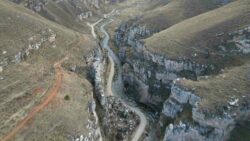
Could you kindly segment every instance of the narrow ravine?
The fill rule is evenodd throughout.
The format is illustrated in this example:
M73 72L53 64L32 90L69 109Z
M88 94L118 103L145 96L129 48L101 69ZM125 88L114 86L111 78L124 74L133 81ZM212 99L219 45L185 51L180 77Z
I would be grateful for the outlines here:
M108 54L110 59L110 63L115 62L116 65L118 69L117 74L118 76L116 82L115 82L112 84L116 87L112 87L112 90L107 90L113 93L109 95L120 97L123 93L123 89L122 74L122 67L119 59L109 46L108 44L110 39L109 35L104 28L104 27L109 24L114 20L110 20L102 25L100 28L101 32L105 33L105 37L102 42L102 47L108 50ZM146 117L140 109L136 107L131 106L126 103L128 102L122 99L124 98L121 98L122 103L129 109L137 114L140 118L140 122L139 126L136 131L131 141L138 141L142 135L145 130L147 124L147 120ZM111 80L110 78L108 83L112 83L112 78ZM114 76L113 74L110 75Z
M121 63L119 59L109 46L108 44L109 44L110 37L106 30L105 31L105 26L113 22L113 19L109 19L109 18L115 11L116 10L112 10L109 14L105 14L103 18L92 24L88 23L86 24L91 28L91 32L94 39L97 39L97 36L95 30L95 26L101 22L103 22L104 23L100 26L100 30L105 36L101 42L101 46L106 49L108 50L108 54L111 65L111 67L108 79L107 86L107 96L113 96L118 97L121 101L123 105L132 111L139 116L140 120L140 123L131 140L132 141L138 141L144 132L147 124L147 119L143 112L138 108L129 104L127 104L127 101L120 97L124 95L123 90L122 72L122 67ZM116 80L113 80L113 79L115 72L115 67L117 67L117 76ZM102 21L106 20L105 21L105 22Z

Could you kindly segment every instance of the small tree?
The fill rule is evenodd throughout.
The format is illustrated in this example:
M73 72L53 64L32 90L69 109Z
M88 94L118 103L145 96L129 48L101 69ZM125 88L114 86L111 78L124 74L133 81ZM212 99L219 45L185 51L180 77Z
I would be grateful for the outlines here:
M70 99L69 95L65 95L67 96L64 96L64 100L68 100L66 101L70 100Z

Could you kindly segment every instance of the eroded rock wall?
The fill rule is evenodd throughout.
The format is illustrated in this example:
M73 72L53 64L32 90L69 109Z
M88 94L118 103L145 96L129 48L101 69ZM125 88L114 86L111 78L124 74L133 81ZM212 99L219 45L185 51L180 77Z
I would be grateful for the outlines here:
M105 90L105 82L104 75L105 71L106 57L103 50L99 47L100 48L95 49L95 51L87 57L87 63L90 64L91 64L90 74L93 80L94 85L95 95L100 103L104 108L106 103Z
M240 107L233 109L235 110L227 111L225 110L223 114L219 115L214 115L206 116L207 114L199 108L199 102L203 99L198 96L191 90L189 90L177 84L173 84L171 91L170 97L164 102L164 107L162 111L163 115L172 119L175 119L171 123L167 125L164 137L164 141L168 141L172 140L179 141L187 140L208 141L217 141L226 140L230 137L230 132L234 129L237 119L242 119L246 115L250 114L249 108L244 108ZM191 106L192 117L191 121L186 121L184 122L180 121L176 121L177 116L183 112L183 109L187 104ZM234 114L235 112L239 114L236 117Z
M213 69L213 66L209 66L196 63L189 60L181 59L176 60L168 59L168 57L152 53L146 50L142 41L140 40L152 35L153 31L148 30L145 26L127 24L123 23L119 28L116 33L115 37L117 46L120 50L119 54L121 61L125 63L123 66L123 79L128 88L128 93L130 93L129 88L136 89L136 93L135 97L139 102L147 105L154 109L161 109L163 101L169 96L170 91L171 87L171 83L176 79L180 77L184 77L192 79L196 79L198 75L204 75L209 69Z

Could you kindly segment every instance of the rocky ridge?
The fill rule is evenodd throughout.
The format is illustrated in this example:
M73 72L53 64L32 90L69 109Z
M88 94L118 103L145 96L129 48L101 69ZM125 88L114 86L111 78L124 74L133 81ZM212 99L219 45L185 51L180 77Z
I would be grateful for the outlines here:
M168 94L160 95L164 91L170 91L171 83L174 80L179 77L187 77L195 80L200 75L205 75L209 71L214 69L212 65L200 64L184 58L180 58L177 60L168 59L167 57L160 55L152 53L146 50L141 39L148 37L152 34L146 27L136 26L131 26L122 24L116 33L116 45L121 48L120 51L120 59L124 59L121 61L125 62L124 69L123 77L126 83L132 85L138 85L138 91L140 96L139 96L140 102L149 104L153 107L161 107L162 99L166 99ZM153 90L162 90L154 93L148 89ZM127 27L129 30L124 29ZM129 51L133 49L135 51ZM143 91L145 93L139 93ZM140 98L142 96L145 98ZM125 34L125 32L129 32ZM128 56L130 57L123 57Z
M180 57L176 59L170 59L166 56L153 53L148 51L141 40L153 34L146 27L137 25L135 26L128 23L122 25L116 30L115 41L116 46L120 49L119 56L123 63L123 81L124 79L127 94L132 94L138 102L142 103L156 110L162 110L159 125L163 128L167 125L164 135L164 141L177 140L184 140L188 138L192 140L215 140L228 139L231 131L235 128L235 121L243 117L242 113L249 114L248 108L242 108L242 105L233 111L227 112L226 111L221 115L214 115L208 118L206 112L200 110L197 106L201 98L191 91L179 86L174 83L182 78L185 78L193 80L197 80L199 76L204 76L205 79L210 73L214 73L223 68L217 68L212 64L207 63L203 64L197 63L190 58ZM249 53L249 26L246 26L227 33L219 33L215 35L216 37L227 36L221 44L217 46L219 52L223 57L227 54L236 55L240 55ZM188 112L192 116L187 118L187 121L182 121L181 118L183 112ZM234 99L229 102L229 105L234 106L238 101ZM242 116L236 118L235 115L236 110ZM191 110L186 111L187 107L191 107ZM197 56L194 52L193 59ZM181 133L182 137L178 137Z
M190 112L192 113L191 121L181 122L183 121L175 121L174 123L170 123L167 127L165 133L164 141L174 140L178 141L188 139L192 140L209 141L215 141L226 140L230 137L230 132L235 128L236 120L249 114L249 105L243 109L239 107L235 109L230 111L226 111L221 115L213 115L208 117L203 111L199 109L199 101L202 99L191 90L188 90L180 85L178 84L173 84L171 94L169 98L165 101L164 106L162 113L167 117L173 119L177 117L177 114L179 114L183 111L183 107L188 104L192 107ZM234 116L235 112L237 112L239 116ZM228 106L234 106L233 104Z

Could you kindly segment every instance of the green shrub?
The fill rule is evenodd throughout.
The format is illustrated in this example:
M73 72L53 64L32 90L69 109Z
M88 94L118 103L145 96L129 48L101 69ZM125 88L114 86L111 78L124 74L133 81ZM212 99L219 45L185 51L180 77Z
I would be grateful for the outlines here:
M68 96L67 94L64 98L64 100L68 100L66 101L70 100L69 94Z

